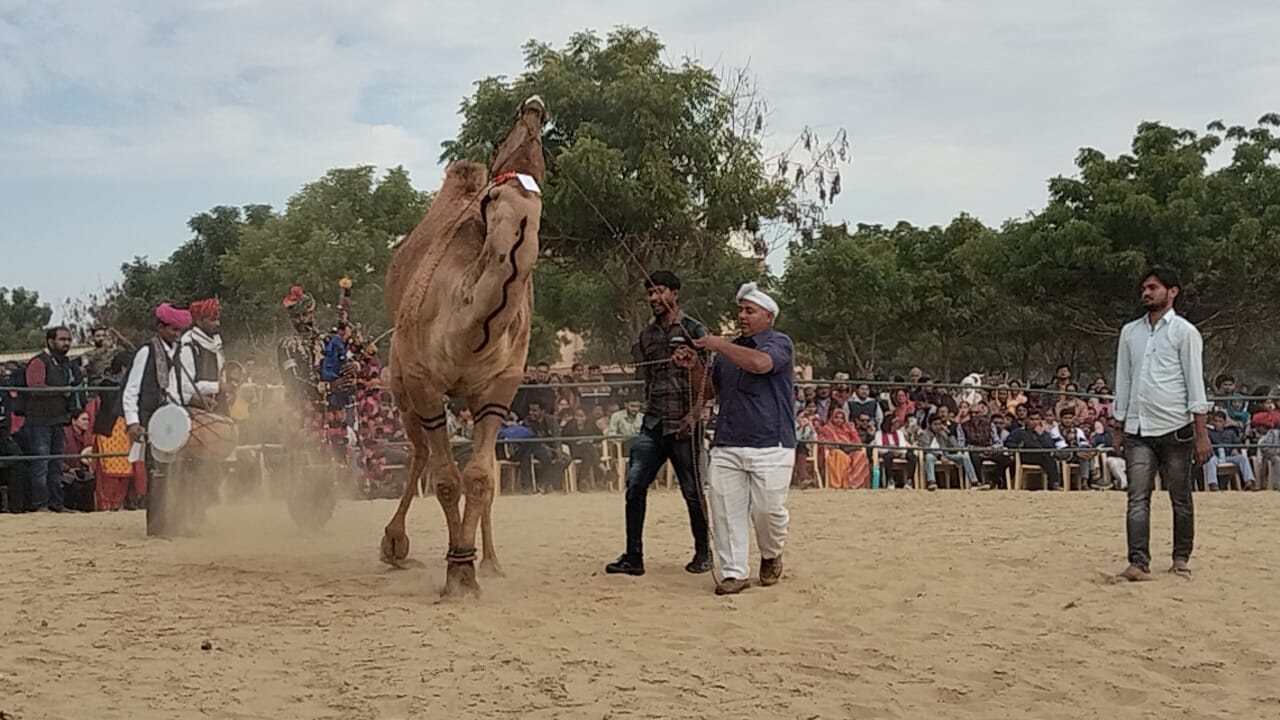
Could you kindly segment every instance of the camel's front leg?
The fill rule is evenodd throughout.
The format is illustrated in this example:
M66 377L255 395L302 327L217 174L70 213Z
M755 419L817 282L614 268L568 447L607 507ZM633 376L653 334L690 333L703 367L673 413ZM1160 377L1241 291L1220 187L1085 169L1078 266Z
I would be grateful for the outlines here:
M475 422L472 457L463 473L463 483L467 497L463 521L463 538L474 538L476 529L480 525L483 554L480 565L481 573L488 576L499 576L503 574L496 555L492 532L491 511L495 495L496 439L502 422L510 412L509 405L522 378L518 376L497 381L483 393L470 399Z

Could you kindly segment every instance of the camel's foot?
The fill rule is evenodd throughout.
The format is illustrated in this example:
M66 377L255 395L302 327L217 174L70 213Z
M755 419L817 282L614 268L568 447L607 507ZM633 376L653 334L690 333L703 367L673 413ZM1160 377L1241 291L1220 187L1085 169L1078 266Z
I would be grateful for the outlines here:
M480 594L480 588L476 579L476 570L474 562L449 562L446 571L446 583L441 592L441 598L446 599L478 598Z
M504 578L505 574L496 558L492 556L485 556L479 563L478 573L481 577L490 578Z
M409 539L403 528L394 528L389 526L385 529L380 548L380 558L385 563L397 565L407 557L409 552Z

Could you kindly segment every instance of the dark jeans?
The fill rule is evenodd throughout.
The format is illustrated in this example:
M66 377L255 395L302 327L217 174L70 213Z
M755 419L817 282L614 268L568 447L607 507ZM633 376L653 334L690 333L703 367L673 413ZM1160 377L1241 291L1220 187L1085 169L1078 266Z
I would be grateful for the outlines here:
M917 465L919 461L918 453L908 450L889 451L881 449L881 487L889 488L890 484L899 489L914 487ZM898 472L898 467L894 463L894 459L905 460L906 468L904 472ZM894 456L889 453L903 453L900 455Z
M1021 461L1024 466L1031 466L1040 469L1047 483L1047 489L1059 490L1062 486L1061 463L1046 453L1026 453L1021 455Z
M1005 488L1014 467L1014 459L1006 453L971 451L969 455L980 480L985 480L983 469L983 461L995 463L995 485L1000 488Z
M30 492L29 499L31 507L36 510L45 509L62 510L64 506L62 480L62 459L54 460L30 460ZM22 431L26 436L26 445L30 455L60 455L64 453L65 443L64 427L60 425L39 425L25 424Z
M535 492L539 489L546 490L553 485L563 486L564 472L564 464L550 445L541 443L522 443L517 446L516 455L521 486L528 492ZM534 478L535 471L533 460L538 460L536 485ZM555 480L558 473L559 481Z
M1190 425L1170 433L1155 437L1141 437L1125 433L1124 445L1128 484L1127 531L1129 563L1149 570L1150 499L1157 470L1169 494L1173 516L1173 559L1178 560L1189 560L1193 548L1194 534L1194 514L1192 494L1192 477L1194 428Z
M706 556L709 552L708 532L698 484L706 476L705 454L699 440L701 432L700 426L692 438L678 438L675 433L662 435L660 429L643 428L632 442L626 475L625 501L627 554L638 558L643 556L643 530L647 506L648 491L662 466L669 460L672 464L686 504L697 554Z

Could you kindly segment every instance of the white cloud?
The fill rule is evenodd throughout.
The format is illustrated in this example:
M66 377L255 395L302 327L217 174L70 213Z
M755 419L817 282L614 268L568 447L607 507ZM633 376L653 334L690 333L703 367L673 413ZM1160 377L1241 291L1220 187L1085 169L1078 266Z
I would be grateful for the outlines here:
M130 181L138 186L138 213L156 201L144 183L228 182L293 189L337 164L407 165L423 188L438 182L438 145L458 129L457 105L480 77L522 71L521 44L531 38L561 45L570 33L589 28L605 33L618 24L647 25L659 33L673 61L688 53L725 68L750 64L772 106L770 144L786 144L805 124L848 129L854 158L834 220L943 222L962 209L992 223L1042 203L1045 178L1069 171L1078 146L1124 150L1138 122L1152 118L1197 129L1214 117L1247 124L1280 104L1267 92L1280 66L1280 7L1261 1L1232 3L1230 10L1192 0L1054 3L1017 0L906 0L890 3L873 0L718 0L621 4L595 1L454 3L393 0L365 4L333 0L86 0L58 2L0 0L0 173L86 182Z

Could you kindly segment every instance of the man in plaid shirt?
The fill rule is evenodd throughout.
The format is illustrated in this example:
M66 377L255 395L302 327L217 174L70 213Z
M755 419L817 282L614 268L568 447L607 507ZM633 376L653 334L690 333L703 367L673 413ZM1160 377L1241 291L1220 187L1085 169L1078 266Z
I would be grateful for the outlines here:
M645 405L641 430L632 442L626 476L625 504L626 530L626 551L615 561L606 565L606 573L644 575L642 538L648 490L662 467L668 460L672 463L687 506L695 548L694 558L684 567L689 573L705 573L711 569L707 526L698 488L703 462L701 408L693 408L693 392L688 371L671 364L673 340L681 338L686 342L708 335L706 326L682 314L678 304L681 282L673 272L656 270L645 282L654 321L644 328L634 349L640 378L645 382Z

